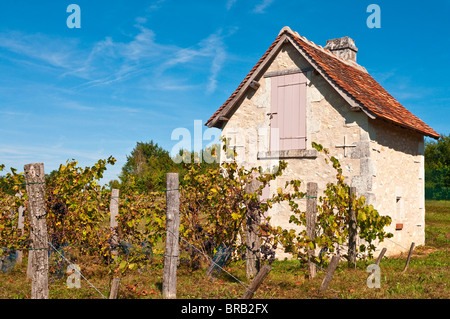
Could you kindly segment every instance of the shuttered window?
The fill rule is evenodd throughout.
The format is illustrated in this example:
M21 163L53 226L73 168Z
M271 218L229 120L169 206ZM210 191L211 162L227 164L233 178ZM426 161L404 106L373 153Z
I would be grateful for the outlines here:
M296 73L285 75L275 76L271 78L272 91L270 121L271 128L270 147L271 151L281 151L299 149L306 149L306 77L304 73Z

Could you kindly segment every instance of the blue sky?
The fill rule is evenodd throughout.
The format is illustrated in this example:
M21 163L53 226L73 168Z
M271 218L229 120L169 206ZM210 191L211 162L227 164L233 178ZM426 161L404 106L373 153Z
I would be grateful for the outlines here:
M113 155L118 161L105 175L105 181L116 178L136 142L153 140L169 151L179 142L170 138L175 128L186 128L194 134L194 120L206 121L229 96L274 40L284 25L323 47L327 40L348 35L354 39L358 48L358 62L402 104L441 134L449 134L450 106L450 35L450 0L438 0L425 3L417 1L355 0L351 1L219 0L211 1L139 0L89 1L85 0L57 1L53 0L3 1L0 5L0 163L22 170L24 164L44 161L46 172L56 169L67 160L74 158L83 166L91 165L99 159ZM381 29L367 28L367 5L378 4L381 10ZM81 7L81 28L67 28L67 6L73 3Z

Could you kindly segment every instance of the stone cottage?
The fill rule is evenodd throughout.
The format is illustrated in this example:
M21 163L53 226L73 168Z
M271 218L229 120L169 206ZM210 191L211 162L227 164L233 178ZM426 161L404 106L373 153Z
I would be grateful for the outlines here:
M327 41L325 47L318 46L285 26L269 48L223 105L206 121L206 126L219 128L239 154L237 160L240 165L270 167L280 160L288 161L288 168L265 192L275 193L278 187L284 187L286 181L295 178L302 179L306 191L306 182L318 182L319 195L325 188L327 183L335 180L335 171L312 146L312 142L320 143L340 160L347 183L357 188L357 194L366 196L366 204L371 204L383 215L390 215L393 223L386 229L395 235L391 240L385 240L378 248L387 247L386 255L392 255L407 250L413 241L417 246L425 243L424 165L424 135L438 140L439 134L405 108L368 74L365 68L356 63L358 49L351 38L345 37ZM274 224L290 227L288 208L280 206L272 209L269 213Z

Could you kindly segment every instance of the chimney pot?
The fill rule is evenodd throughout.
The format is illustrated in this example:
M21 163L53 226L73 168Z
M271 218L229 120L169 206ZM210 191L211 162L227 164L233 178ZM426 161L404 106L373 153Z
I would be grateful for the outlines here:
M355 44L354 40L347 36L345 37L328 40L324 48L330 50L334 54L339 57L345 60L349 60L355 62L356 62L356 54L358 50Z

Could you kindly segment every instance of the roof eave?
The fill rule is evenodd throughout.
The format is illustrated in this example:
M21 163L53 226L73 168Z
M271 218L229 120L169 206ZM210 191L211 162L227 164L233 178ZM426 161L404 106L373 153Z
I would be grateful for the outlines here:
M253 80L259 76L262 70L275 58L277 54L280 50L283 44L287 42L287 32L279 35L273 43L277 42L275 46L268 52L266 57L262 60L260 65L255 69L251 75L236 94L232 100L217 114L206 122L205 125L209 127L220 127L220 117L227 116L228 113L233 110L240 100L244 97L246 92Z

